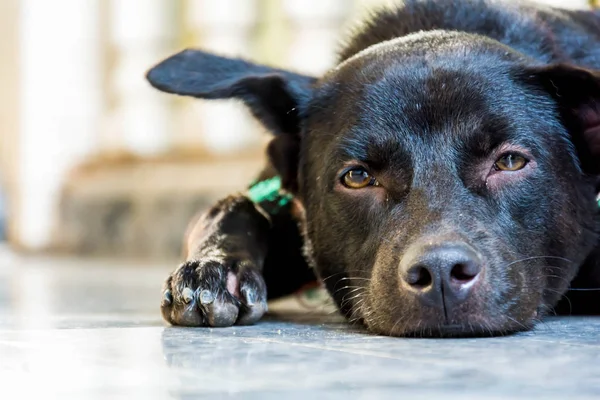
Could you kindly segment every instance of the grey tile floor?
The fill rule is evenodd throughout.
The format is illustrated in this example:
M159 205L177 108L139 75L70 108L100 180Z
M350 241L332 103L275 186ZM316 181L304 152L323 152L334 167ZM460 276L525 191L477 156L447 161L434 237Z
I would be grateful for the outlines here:
M256 326L221 329L188 329L167 327L161 321L157 309L160 284L170 266L68 259L19 259L0 252L0 399L193 399L198 398L313 399L600 399L600 318L551 318L532 332L504 338L470 339L403 339L373 336L347 326L336 316L285 314L271 317Z

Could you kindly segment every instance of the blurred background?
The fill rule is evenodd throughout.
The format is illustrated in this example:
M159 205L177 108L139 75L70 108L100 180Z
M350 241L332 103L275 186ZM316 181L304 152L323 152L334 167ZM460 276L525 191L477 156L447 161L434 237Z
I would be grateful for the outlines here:
M162 94L150 88L144 79L145 71L159 60L185 47L199 47L226 55L233 55L310 74L319 74L332 65L341 36L371 9L394 1L369 0L0 0L0 207L0 237L13 248L23 252L57 252L80 255L136 257L167 259L179 256L183 232L192 215L228 193L243 189L263 165L263 147L269 138L240 105L229 102L201 102ZM584 9L594 6L587 0L537 0L548 4Z

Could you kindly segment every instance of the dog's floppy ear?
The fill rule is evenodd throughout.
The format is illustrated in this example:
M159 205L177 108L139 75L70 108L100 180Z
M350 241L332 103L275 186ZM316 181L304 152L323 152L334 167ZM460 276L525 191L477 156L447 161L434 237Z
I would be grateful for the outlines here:
M219 99L236 98L242 100L258 120L269 130L275 134L300 134L301 111L310 98L315 78L248 62L240 59L223 57L197 50L188 49L169 57L151 69L147 74L148 81L156 88L165 92L205 99Z
M554 99L558 104L563 122L569 131L577 149L583 170L587 173L595 175L600 174L600 72L562 64L553 65L535 68L528 77L534 79L537 84L542 86Z

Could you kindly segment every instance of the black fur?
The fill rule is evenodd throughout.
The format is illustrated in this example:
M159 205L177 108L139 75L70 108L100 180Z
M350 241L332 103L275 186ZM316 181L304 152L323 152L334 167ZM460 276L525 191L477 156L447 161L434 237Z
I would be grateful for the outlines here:
M269 226L279 242L265 246L267 262L263 272L269 291L276 291L288 263L298 280L276 293L284 294L312 278L300 257L298 237L291 225L299 221L307 257L345 315L382 334L435 336L501 334L528 329L547 312L600 313L600 291L573 291L570 301L563 298L568 289L600 287L597 251L600 219L596 199L600 157L600 62L600 17L593 12L567 11L526 3L473 0L453 1L411 0L392 10L379 12L346 43L337 66L319 79L192 50L177 54L156 66L147 75L152 84L163 91L202 98L240 98L260 121L276 135L268 151L274 173L281 174L285 188L296 195L296 203ZM378 185L352 190L341 184L342 175L351 167L362 167L377 179ZM494 166L505 155L524 157L528 161L519 171L500 171ZM210 228L218 231L224 215L208 218ZM169 295L176 291L177 270L167 285ZM291 242L297 250L288 255L282 249ZM201 240L200 248L215 246ZM203 261L193 257L188 262Z

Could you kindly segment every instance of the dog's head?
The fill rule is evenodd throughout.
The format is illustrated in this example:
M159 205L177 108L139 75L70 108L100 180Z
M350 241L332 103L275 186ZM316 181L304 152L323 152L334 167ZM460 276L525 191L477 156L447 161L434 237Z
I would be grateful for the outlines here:
M497 334L525 329L558 301L597 240L596 176L600 167L600 80L595 72L562 65L541 66L497 42L461 33L428 32L380 43L350 57L320 79L190 50L174 55L153 68L147 76L152 84L163 91L202 98L240 98L275 136L268 151L287 188L295 194L304 207L307 252L343 312L351 318L362 321L373 331L394 335Z

